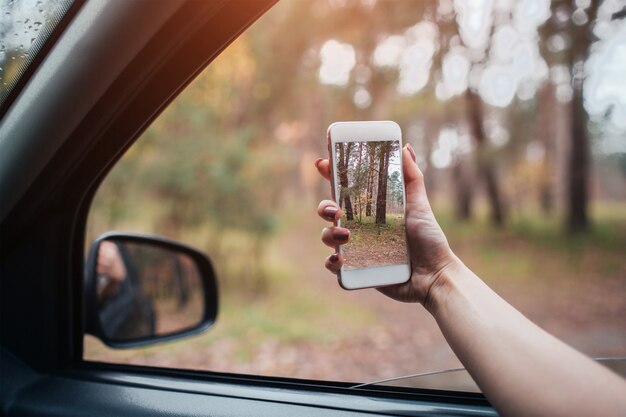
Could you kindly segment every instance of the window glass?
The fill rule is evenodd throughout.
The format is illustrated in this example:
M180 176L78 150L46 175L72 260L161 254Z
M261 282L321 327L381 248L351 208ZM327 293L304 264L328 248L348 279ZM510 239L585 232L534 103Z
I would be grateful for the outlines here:
M85 336L84 360L326 380L362 382L461 367L433 320L421 306L391 301L374 290L343 291L322 264L330 251L318 240L323 223L314 212L320 199L330 197L330 186L317 175L313 161L326 155L326 126L340 120L394 120L402 126L404 138L417 152L435 212L455 252L494 289L539 325L592 357L626 356L626 266L622 252L626 244L626 74L626 27L620 2L474 1L422 1L331 0L280 2L218 57L151 126L109 174L97 194L90 212L88 242L108 229L139 231L179 239L204 251L215 263L221 290L219 322L204 335L154 347L119 351L106 348L96 338ZM475 390L471 382L453 372L432 387Z
M0 105L4 102L55 28L72 4L73 0L3 0L0 4Z

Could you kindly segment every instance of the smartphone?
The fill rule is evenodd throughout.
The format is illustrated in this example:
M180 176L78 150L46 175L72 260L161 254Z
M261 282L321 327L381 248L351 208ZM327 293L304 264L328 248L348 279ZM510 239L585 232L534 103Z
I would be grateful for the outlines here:
M350 242L337 248L337 253L343 254L344 262L338 275L339 283L344 289L357 289L384 286L406 282L410 277L410 268L405 229L405 195L402 162L402 137L399 125L391 121L369 121L365 122L335 122L328 128L327 135L329 158L331 169L331 186L333 198L341 208L342 214L336 225L350 229Z

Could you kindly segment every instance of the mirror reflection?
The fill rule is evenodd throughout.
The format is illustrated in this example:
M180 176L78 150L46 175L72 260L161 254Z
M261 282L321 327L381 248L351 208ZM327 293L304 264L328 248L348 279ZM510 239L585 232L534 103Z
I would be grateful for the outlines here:
M144 242L140 243L103 240L97 251L96 273L97 277L96 296L100 326L105 336L113 340L124 341L153 336L162 336L178 332L198 325L203 318L204 310L202 284L199 271L194 260L188 254L173 251Z

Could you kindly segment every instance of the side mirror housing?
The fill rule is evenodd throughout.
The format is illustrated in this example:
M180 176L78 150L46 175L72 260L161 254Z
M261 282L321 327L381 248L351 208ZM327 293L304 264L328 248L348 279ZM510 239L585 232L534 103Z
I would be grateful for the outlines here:
M209 259L202 253L186 245L169 239L132 233L109 232L98 237L91 246L87 260L84 287L85 332L98 338L109 347L122 348L144 346L197 334L206 330L216 321L218 308L218 289L214 270Z

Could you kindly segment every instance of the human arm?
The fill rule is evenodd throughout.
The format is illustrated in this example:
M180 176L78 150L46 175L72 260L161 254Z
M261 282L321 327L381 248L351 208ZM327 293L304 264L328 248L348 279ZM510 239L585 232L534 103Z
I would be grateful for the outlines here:
M626 382L620 377L540 328L494 292L460 260L456 259L441 273L431 289L425 306L434 317L449 344L491 403L502 415L539 415L562 416L584 415L605 416L626 416Z
M127 273L122 257L116 244L110 241L105 240L99 246L97 258L97 272L98 276L97 293L98 300L105 300L117 294L121 283L126 279Z
M412 269L411 279L406 283L378 289L385 294L400 301L422 303L434 317L451 347L497 410L504 415L626 415L626 382L615 374L549 334L530 321L493 291L455 256L434 217L427 198L422 175L409 148L403 148L403 160L406 195L406 226ZM346 229L330 227L323 230L322 241L332 248L345 243L350 239ZM340 212L335 203L325 200L318 206L318 213L329 222L339 218ZM342 258L332 254L326 261L326 267L335 273L341 268ZM328 160L317 160L316 165L321 174L328 179ZM335 239L340 235L346 236L343 240Z

